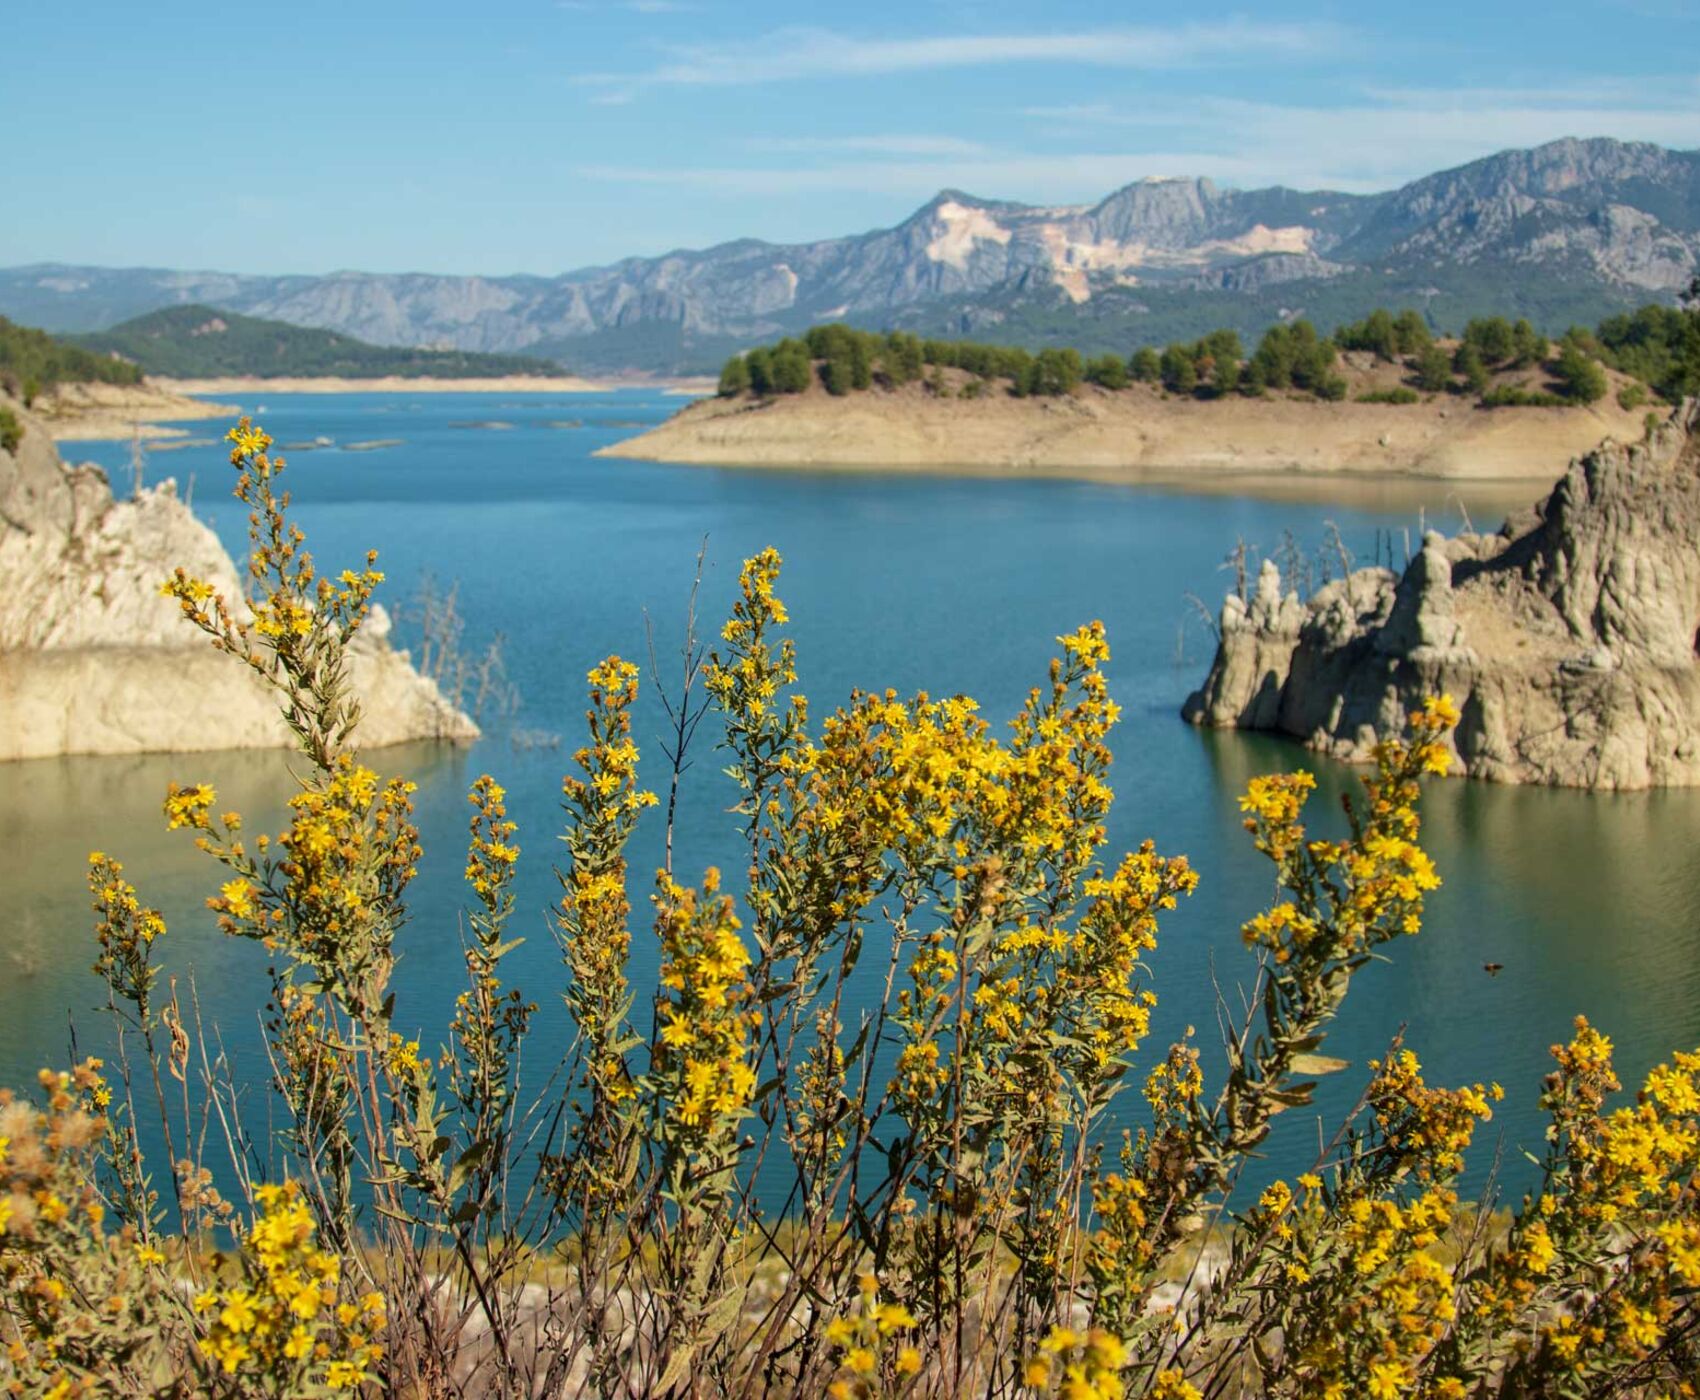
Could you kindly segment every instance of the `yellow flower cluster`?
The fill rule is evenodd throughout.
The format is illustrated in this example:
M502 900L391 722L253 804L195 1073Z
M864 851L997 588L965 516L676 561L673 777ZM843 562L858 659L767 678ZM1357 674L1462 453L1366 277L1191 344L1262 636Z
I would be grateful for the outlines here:
M1412 743L1390 740L1376 747L1377 774L1365 779L1368 801L1364 811L1352 807L1353 838L1344 841L1308 840L1299 818L1316 783L1306 772L1252 778L1239 804L1258 847L1280 867L1283 883L1297 898L1280 901L1242 926L1246 943L1269 950L1278 968L1298 961L1313 969L1331 960L1350 958L1396 934L1414 935L1420 928L1423 896L1441 884L1432 860L1417 843L1420 824L1416 809L1420 773L1444 771L1448 751L1442 741L1458 714L1444 696L1411 715Z
M1095 1178L1092 1184L1092 1207L1096 1226L1090 1238L1087 1266L1100 1298L1106 1302L1119 1301L1124 1294L1137 1294L1155 1254L1147 1235L1149 1187L1138 1175L1111 1172Z
M219 899L209 901L227 931L286 941L291 952L322 968L337 962L352 985L367 969L386 960L405 889L413 877L421 850L411 818L414 784L397 778L381 784L377 774L345 755L337 760L326 780L290 798L291 825L277 840L285 854L278 866L283 888L274 896L251 875L225 886Z
M1030 1391L1067 1400L1122 1400L1125 1390L1122 1372L1130 1357L1125 1343L1111 1332L1096 1327L1084 1333L1068 1327L1054 1327L1040 1344L1039 1353L1028 1360L1023 1367L1023 1383ZM1176 1373L1165 1373L1162 1394L1169 1400L1199 1400L1199 1392Z
M573 981L567 999L587 1048L590 1080L603 1100L616 1104L634 1093L620 1050L622 1019L628 999L625 968L630 946L629 914L624 847L640 812L658 799L637 785L638 748L631 738L630 709L638 693L638 668L612 655L589 671L590 705L585 717L592 741L574 755L584 777L564 776L563 785L570 825L566 839L572 860L562 877L563 895L557 910L563 948Z
M164 807L169 831L184 827L203 830L209 826L208 812L216 799L214 787L204 783L186 787L173 783L169 785Z
M118 1149L104 1112L111 1097L98 1060L90 1058L69 1071L40 1071L41 1106L0 1089L0 1372L0 1394L38 1397L128 1394L121 1383L138 1336L153 1336L168 1324L177 1307L155 1270L166 1256L128 1224L114 1234L107 1231L108 1210L96 1182L99 1158Z
M1558 1065L1542 1101L1553 1117L1545 1189L1525 1204L1505 1244L1475 1280L1463 1324L1485 1366L1509 1350L1518 1381L1530 1393L1580 1393L1646 1364L1664 1341L1700 1279L1700 1054L1680 1054L1648 1075L1635 1105L1600 1114L1605 1098L1618 1087L1609 1039L1579 1017L1571 1041L1552 1049Z
M1463 1170L1463 1153L1471 1141L1476 1122L1491 1120L1491 1104L1504 1098L1500 1085L1477 1085L1451 1090L1426 1086L1415 1053L1400 1048L1383 1061L1370 1062L1375 1075L1366 1095L1388 1149L1411 1163L1424 1180L1452 1177Z
M1285 1186L1265 1193L1259 1224L1269 1233L1284 1282L1292 1291L1294 1312L1287 1321L1287 1336L1301 1393L1342 1400L1359 1393L1385 1400L1413 1393L1417 1376L1456 1318L1453 1274L1436 1249L1457 1205L1453 1191L1434 1186L1404 1204L1390 1197L1357 1195L1329 1204L1313 1176L1297 1200ZM1327 1297L1329 1306L1320 1310L1302 1306L1306 1297Z
M735 1124L747 1111L757 1081L749 1044L759 1014L749 1008L748 953L738 935L739 924L730 897L719 894L719 871L709 868L700 893L660 876L655 901L662 954L660 981L667 994L660 1009L656 1070L671 1081L670 1116L687 1131L687 1138L700 1141Z
M838 1373L827 1388L831 1400L873 1400L877 1397L904 1393L907 1382L921 1370L922 1355L910 1340L918 1321L902 1304L880 1300L877 1279L866 1273L858 1278L858 1301L853 1311L831 1318L823 1332L838 1361Z
M270 456L271 437L245 417L230 431L231 461L238 473L235 496L249 507L249 586L246 600L226 600L211 585L179 568L160 586L163 595L178 599L185 618L209 635L215 647L240 659L282 696L284 717L310 759L322 770L346 750L360 710L348 689L346 646L370 613L372 595L385 576L375 568L377 553L368 552L363 570L343 570L335 580L320 576L304 547L305 535L288 517L289 494L275 489L285 461Z
M808 747L792 761L810 780L813 800L802 822L831 829L868 822L881 844L912 870L942 864L962 878L979 853L996 853L1031 866L1034 879L1013 868L1006 877L1038 894L1083 872L1103 840L1102 822L1112 795L1102 776L1110 758L1102 738L1119 714L1097 665L1109 654L1100 623L1062 639L1071 667L1054 663L1049 692L1035 691L1014 722L1009 744L999 744L966 696L934 700L924 693L905 703L894 692L858 697L849 709L826 720L819 747Z
M654 794L637 789L635 775L640 751L630 737L629 708L637 697L637 666L612 655L588 673L592 704L587 716L593 743L574 754L587 779L565 778L562 790L570 801L584 806L586 781L610 817L623 812L629 814L657 802Z
M1112 1058L1132 1055L1146 1036L1155 995L1136 986L1142 955L1155 947L1159 913L1174 909L1180 896L1194 892L1199 879L1184 857L1159 857L1148 841L1137 852L1127 855L1113 874L1085 880L1082 888L1089 901L1070 943L1069 958L1058 984L1065 1007L1079 1012L1071 1033L1085 1041L1097 1066L1105 1066Z
M235 1286L209 1288L194 1298L194 1309L206 1322L200 1350L224 1374L261 1376L284 1393L297 1393L316 1385L347 1391L371 1379L384 1350L376 1335L387 1325L383 1295L372 1291L355 1301L341 1301L341 1263L336 1255L316 1248L314 1221L296 1182L256 1188L261 1211L247 1235L242 1257L243 1281Z
M768 626L783 626L788 620L786 609L774 592L781 565L779 553L770 547L745 562L740 573L740 595L720 638L731 649L728 659L716 657L705 673L705 686L728 714L745 726L760 726L773 719L779 690L796 680L794 649L788 639L775 648L765 640Z
M947 1078L940 1045L936 1038L954 996L959 964L956 953L947 945L941 931L925 935L911 959L908 972L914 988L899 991L898 1022L906 1028L912 1040L900 1050L890 1087L898 1109L913 1119L937 1110Z
M1308 772L1301 771L1289 774L1254 776L1248 784L1247 791L1239 800L1239 810L1249 814L1244 824L1248 831L1257 833L1264 827L1280 829L1289 827L1297 820L1308 797L1315 787L1315 777Z
M481 775L467 797L475 809L465 877L482 900L510 883L521 850L513 840L518 826L508 818L505 803L505 790L488 775Z
M97 850L88 857L88 880L97 916L96 933L99 953L93 969L117 995L133 1003L144 1025L148 1019L150 993L159 970L151 964L152 946L167 930L160 912L140 905L135 888L123 878L123 865Z
M92 1178L78 1169L81 1159L107 1135L104 1111L111 1098L98 1058L88 1058L69 1071L42 1070L37 1078L46 1100L45 1111L13 1095L11 1089L0 1089L0 1245L0 1258L7 1273L26 1267L30 1252L43 1244L48 1231L99 1231L105 1211Z
M1190 1108L1202 1095L1203 1079L1199 1053L1194 1047L1183 1043L1172 1046L1165 1060L1154 1066L1147 1078L1144 1092L1159 1125L1184 1121Z

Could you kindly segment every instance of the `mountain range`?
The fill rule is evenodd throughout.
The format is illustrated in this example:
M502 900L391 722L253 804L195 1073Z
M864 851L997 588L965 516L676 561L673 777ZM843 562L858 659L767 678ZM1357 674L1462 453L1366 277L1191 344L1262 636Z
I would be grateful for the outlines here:
M1443 330L1481 313L1525 316L1550 331L1650 301L1670 301L1700 268L1700 153L1600 138L1508 151L1377 194L1218 187L1206 178L1139 180L1088 206L1034 206L943 191L896 227L811 243L780 244L751 239L545 277L362 273L276 276L39 264L0 271L0 314L56 331L96 331L160 307L192 303L351 335L373 344L538 355L582 371L692 372L713 368L729 351L828 320L1029 345L1067 343L1086 351L1121 350L1226 326L1252 331L1304 314L1326 328L1379 306L1417 305Z

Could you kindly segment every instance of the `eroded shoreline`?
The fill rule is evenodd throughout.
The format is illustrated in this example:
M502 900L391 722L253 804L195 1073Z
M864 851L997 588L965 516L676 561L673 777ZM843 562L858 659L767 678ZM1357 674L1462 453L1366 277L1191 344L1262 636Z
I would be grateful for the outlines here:
M835 398L821 391L768 400L707 400L687 406L657 428L599 451L599 456L699 465L826 468L890 473L919 470L989 476L1196 485L1200 480L1405 479L1489 483L1548 482L1565 463L1608 439L1635 440L1643 431L1642 413L1607 399L1589 407L1484 409L1445 394L1417 404L1324 403L1301 397L1199 401L1142 390L1107 392L1089 387L1069 398L939 398L914 386Z

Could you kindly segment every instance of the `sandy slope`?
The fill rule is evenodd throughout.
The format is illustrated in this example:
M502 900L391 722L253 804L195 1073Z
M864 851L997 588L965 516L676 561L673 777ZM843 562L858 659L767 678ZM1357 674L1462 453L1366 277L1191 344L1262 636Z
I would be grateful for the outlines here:
M37 401L33 410L55 440L120 440L135 437L154 439L186 436L186 430L159 426L164 421L235 417L240 410L231 405L193 399L159 381L150 380L134 387L97 383L60 385Z
M1437 396L1416 405L1325 403L1301 396L1206 401L1170 396L1142 386L1112 394L1090 386L1067 399L939 398L916 386L833 398L820 390L768 401L710 399L688 406L654 430L605 449L598 455L686 463L750 466L830 466L890 470L957 467L986 473L1156 480L1202 475L1313 474L1409 475L1465 479L1549 479L1563 464L1607 438L1639 439L1645 410L1623 411L1611 395L1591 408L1483 410L1452 396Z

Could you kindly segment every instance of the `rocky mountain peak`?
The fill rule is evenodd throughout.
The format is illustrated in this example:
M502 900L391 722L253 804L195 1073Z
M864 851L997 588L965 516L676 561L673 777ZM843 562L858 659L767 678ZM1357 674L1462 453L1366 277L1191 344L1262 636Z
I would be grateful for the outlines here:
M1331 322L1359 317L1380 303L1421 305L1453 327L1471 314L1529 315L1551 332L1676 292L1700 266L1700 153L1605 139L1564 138L1529 150L1502 152L1377 195L1219 187L1206 178L1158 177L1127 184L1094 204L1038 207L944 188L894 227L807 243L780 244L748 239L545 277L342 274L281 277L41 266L0 271L0 314L53 330L98 330L169 304L191 303L350 334L373 343L543 354L579 370L703 370L732 350L846 315L867 326L1050 341L1075 338L1083 350L1184 338L1221 324L1254 334L1279 317L1302 313Z

